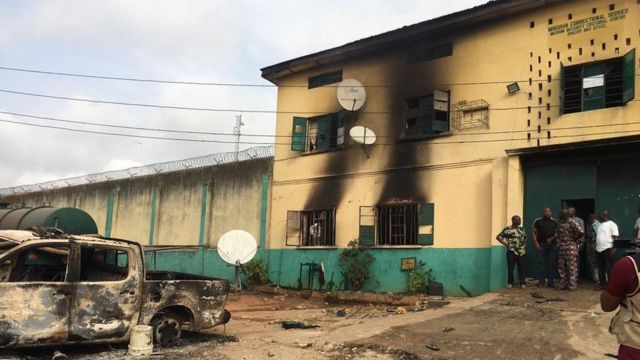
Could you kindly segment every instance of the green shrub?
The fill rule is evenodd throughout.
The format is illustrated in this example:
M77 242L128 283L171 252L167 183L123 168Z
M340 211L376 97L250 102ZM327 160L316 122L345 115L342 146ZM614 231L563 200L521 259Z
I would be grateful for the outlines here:
M426 291L426 287L430 282L435 281L435 277L432 273L432 269L424 270L425 264L423 261L420 261L416 268L409 272L408 281L408 293L412 294L423 293Z
M354 291L360 291L364 286L372 277L370 268L375 260L374 256L369 251L366 247L361 246L357 240L352 240L340 255L339 260L340 265L344 270L351 289Z
M244 270L246 274L249 285L263 285L269 282L268 274L265 261L263 259L259 259L255 258L245 265Z
M427 278L425 272L420 270L413 270L409 273L408 286L408 293L413 294L419 293L423 293L426 289L427 283Z

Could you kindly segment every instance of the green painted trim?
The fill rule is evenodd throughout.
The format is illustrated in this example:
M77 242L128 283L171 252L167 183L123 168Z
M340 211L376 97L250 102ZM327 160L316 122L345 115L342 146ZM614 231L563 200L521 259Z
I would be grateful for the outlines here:
M209 183L203 183L202 188L201 214L200 223L198 244L202 247L204 245L206 230L206 220L207 206L209 187Z
M153 188L151 196L151 216L150 223L149 238L148 243L149 245L153 245L154 238L155 234L156 218L156 212L157 194L157 190Z
M446 296L476 296L506 286L507 269L505 248L499 245L489 248L468 248L464 249L450 248L394 249L372 249L371 252L376 259L372 266L373 280L365 286L365 291L404 293L407 289L408 273L400 270L401 257L416 257L426 263L426 267L432 269L437 281L443 283ZM324 263L326 283L321 289L338 291L346 289L343 271L339 264L339 256L342 249L305 251L299 251L292 249L270 249L267 253L269 263L274 265L269 267L269 276L271 280L284 287L298 288L299 282L299 274L300 264L308 262ZM229 266L222 260L214 249L200 249L194 250L181 250L146 253L147 262L156 270L172 271L204 275L233 281L235 276L233 267ZM318 289L319 284L317 277L314 282L314 289ZM303 272L303 281L306 287L307 274Z
M506 255L504 247L485 248L434 248L390 249L374 248L370 250L375 259L371 269L373 276L372 280L365 285L364 291L402 293L407 291L408 273L401 271L401 258L414 257L426 263L426 269L432 269L437 281L443 283L446 296L476 296L506 286ZM321 289L332 291L348 290L342 269L339 263L339 257L343 249L334 249L307 251L300 251L293 249L270 249L268 253L269 261L269 277L279 285L285 287L298 288L299 280L300 263L324 263L326 283ZM303 273L303 284L306 288L307 274ZM313 289L318 289L318 281L316 277Z
M269 189L270 179L268 175L262 175L262 191L261 198L260 221L260 230L259 247L259 251L266 250L266 239L267 217L268 205L269 199L268 197L269 193Z
M106 220L105 227L105 237L110 239L111 235L112 226L113 218L113 212L115 199L115 195L111 192L108 197L107 210Z

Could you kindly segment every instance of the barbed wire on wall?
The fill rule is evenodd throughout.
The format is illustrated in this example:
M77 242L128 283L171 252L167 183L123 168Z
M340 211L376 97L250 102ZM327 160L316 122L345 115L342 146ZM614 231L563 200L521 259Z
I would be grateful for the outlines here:
M274 146L264 146L254 147L238 152L230 152L210 154L192 158L174 161L153 164L125 169L92 174L34 184L18 186L0 189L0 196L11 196L77 186L126 179L148 176L226 164L256 159L274 157Z

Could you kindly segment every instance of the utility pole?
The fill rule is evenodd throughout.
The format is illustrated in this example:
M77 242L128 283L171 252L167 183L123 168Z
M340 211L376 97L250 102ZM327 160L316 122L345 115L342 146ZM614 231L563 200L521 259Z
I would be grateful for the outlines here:
M234 129L234 134L236 138L235 147L235 161L237 162L239 159L239 151L241 132L241 128L244 124L242 121L242 115L237 115L236 117L236 121Z

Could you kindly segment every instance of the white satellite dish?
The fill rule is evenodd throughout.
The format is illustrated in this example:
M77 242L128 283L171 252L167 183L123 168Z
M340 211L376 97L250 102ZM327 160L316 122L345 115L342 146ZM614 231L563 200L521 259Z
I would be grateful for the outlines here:
M222 235L218 241L217 248L219 256L226 262L231 265L237 266L245 264L252 260L256 254L257 250L257 244L255 238L248 232L241 230L232 230Z
M366 98L366 92L364 86L358 81L354 79L344 79L337 87L337 95L338 101L343 108L349 111L356 111L360 109L364 105Z
M241 230L232 230L222 235L219 240L217 246L218 253L222 260L235 267L235 291L242 290L242 285L241 280L239 275L241 266L249 262L255 257L257 250L257 244L255 238L248 232Z
M353 141L360 144L367 145L373 145L376 141L376 136L373 130L370 129L363 126L355 126L350 129L349 134Z

